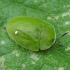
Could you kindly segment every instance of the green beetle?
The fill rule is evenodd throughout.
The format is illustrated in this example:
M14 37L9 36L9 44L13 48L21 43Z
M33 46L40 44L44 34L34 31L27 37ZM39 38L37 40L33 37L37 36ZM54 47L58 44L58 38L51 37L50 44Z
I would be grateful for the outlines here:
M19 17L12 18L8 23L6 27L7 32L11 39L19 45L27 49L34 51L45 50L49 48L55 43L56 39L56 33L54 27L50 24L40 19L31 17L21 16L17 16Z

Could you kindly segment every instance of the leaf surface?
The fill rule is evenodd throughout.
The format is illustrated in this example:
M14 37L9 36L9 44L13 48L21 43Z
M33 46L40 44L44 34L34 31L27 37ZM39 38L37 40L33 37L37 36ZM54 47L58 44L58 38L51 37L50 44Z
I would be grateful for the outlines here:
M56 0L0 0L0 70L70 70L70 1L68 0L58 0L60 1ZM60 44L64 46L62 47L61 47L56 44L55 44L49 49L45 51L33 52L23 48L18 45L11 40L7 34L6 30L6 26L8 22L11 18L15 17L17 16L27 16L36 17L46 21L47 22L51 23L54 27L56 31L56 37L58 38L64 33L68 31L69 31L69 34L68 34L60 39Z

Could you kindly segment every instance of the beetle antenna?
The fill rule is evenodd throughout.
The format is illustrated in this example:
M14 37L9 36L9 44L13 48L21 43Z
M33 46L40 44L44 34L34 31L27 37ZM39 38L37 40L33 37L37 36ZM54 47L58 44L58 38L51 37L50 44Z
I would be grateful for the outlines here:
M60 36L57 40L58 40L68 34L70 32L65 32L64 34ZM57 42L59 41L54 42L58 44L58 46L62 47L64 47Z
M55 44L56 42L58 46L62 47L64 46L60 45L56 40Z
M61 38L68 34L70 32L66 32L62 35L61 35L60 39Z
M70 32L66 32L63 34L58 38L56 39L59 40L60 39L69 33ZM56 42L57 42L57 41L56 40Z

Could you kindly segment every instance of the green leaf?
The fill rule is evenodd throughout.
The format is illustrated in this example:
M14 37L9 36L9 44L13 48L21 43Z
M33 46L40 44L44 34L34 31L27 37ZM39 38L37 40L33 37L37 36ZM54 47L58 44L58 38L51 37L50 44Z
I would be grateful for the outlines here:
M56 0L0 0L0 70L70 70L70 2L69 0L58 0L60 1ZM27 16L36 17L46 21L47 22L51 23L54 27L56 31L56 35L58 39L63 33L64 33L68 31L69 31L69 33L65 36L60 39L60 43L58 43L64 46L62 47L61 47L56 44L55 44L49 49L45 51L33 52L23 48L12 41L9 37L6 31L6 26L8 22L11 18L15 17L18 16Z

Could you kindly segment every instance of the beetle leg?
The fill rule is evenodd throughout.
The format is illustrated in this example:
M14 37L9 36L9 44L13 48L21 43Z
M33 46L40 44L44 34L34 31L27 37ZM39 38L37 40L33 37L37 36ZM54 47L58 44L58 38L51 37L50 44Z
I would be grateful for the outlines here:
M47 54L49 51L47 48L46 50Z

